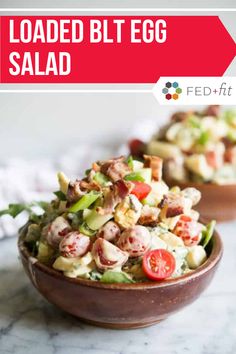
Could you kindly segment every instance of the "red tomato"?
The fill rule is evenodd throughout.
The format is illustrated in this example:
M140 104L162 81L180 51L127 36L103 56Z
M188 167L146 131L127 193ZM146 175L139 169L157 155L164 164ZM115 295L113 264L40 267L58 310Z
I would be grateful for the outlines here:
M232 147L228 147L225 152L224 157L225 162L233 163L234 164L236 160L236 146Z
M220 158L215 151L209 151L205 153L205 155L208 165L215 169L220 168L223 163L223 158Z
M145 183L137 181L132 181L132 182L134 185L134 187L130 193L135 195L139 200L141 200L147 197L151 190L151 186Z
M131 155L139 157L143 157L142 156L144 152L144 145L143 141L142 141L138 139L134 139L130 141L129 142L129 147Z
M162 280L167 278L171 276L175 269L176 265L175 259L173 255L171 253L164 249L156 249L148 252L144 254L142 263L143 269L144 272L149 279L156 280Z
M176 225L173 231L173 232L183 240L185 245L187 246L191 246L195 245L199 243L202 229L202 225L197 222L190 217L185 215L182 215Z

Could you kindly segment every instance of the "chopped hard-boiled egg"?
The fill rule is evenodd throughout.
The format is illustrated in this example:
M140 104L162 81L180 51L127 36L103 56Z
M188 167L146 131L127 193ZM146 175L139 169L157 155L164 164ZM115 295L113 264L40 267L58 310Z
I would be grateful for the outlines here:
M95 266L91 252L88 252L85 256L81 257L68 258L60 256L57 258L53 264L53 268L64 272L66 276L73 277L82 276L87 274L93 270Z
M195 173L201 177L205 180L209 180L213 177L214 171L214 169L210 166L208 164L206 158L203 154L194 154L186 158L185 163L189 170Z
M180 247L184 247L184 243L182 239L174 234L170 232L165 232L167 233L161 233L159 237L166 243L168 247L173 247L171 248Z
M197 246L193 246L189 251L186 258L188 265L190 269L195 269L197 268L204 263L207 257L207 255L205 249L200 245L195 245Z
M62 172L59 172L58 175L57 175L60 188L61 192L65 194L66 196L68 189L68 188L70 181L66 175Z

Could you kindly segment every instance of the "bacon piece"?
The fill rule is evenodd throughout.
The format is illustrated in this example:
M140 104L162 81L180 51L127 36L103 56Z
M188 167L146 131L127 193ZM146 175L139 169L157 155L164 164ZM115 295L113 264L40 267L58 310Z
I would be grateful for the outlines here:
M170 193L164 197L162 201L159 205L159 206L162 210L161 211L161 218L167 218L174 217L178 215L183 214L191 209L192 205L192 203L191 199L184 197L184 196L172 193Z
M166 214L166 218L174 217L183 213L184 211L183 205L170 205L172 206L168 206Z
M236 165L236 146L231 147L227 148L225 152L224 157L225 162L228 162L232 164Z
M75 202L79 200L85 193L92 190L99 191L101 190L101 186L97 183L91 179L85 178L86 179L81 180L77 180L74 182L70 182L68 186L67 196L67 200L70 202Z
M166 204L168 199L167 195L164 195L163 198L159 204L158 207L162 209Z
M211 116L215 117L219 116L220 112L220 106L218 105L209 105L203 113L205 113L203 114L207 116Z
M121 157L113 159L103 162L100 164L101 172L107 176L114 182L115 182L123 178L128 174L132 171L131 170L127 163L125 162L125 158L126 157L122 156Z
M160 209L159 209L155 207L150 207L149 205L145 205L142 209L140 219L139 217L139 221L138 219L139 224L143 225L147 225L152 226L156 224L158 220L159 212L160 214Z
M97 212L102 215L108 214L113 212L115 208L129 193L132 189L133 188L133 184L131 182L122 180L119 180L113 184L108 190L105 194L104 199L103 206L97 208Z
M124 199L130 192L133 188L133 186L131 182L122 180L118 180L114 185L118 195L121 199Z
M97 183L94 181L88 182L88 181L84 179L85 180L81 180L80 185L81 189L87 191L96 190L94 191L99 191L101 190L101 186Z
M148 167L152 169L152 178L157 181L160 181L162 178L162 174L163 160L157 156L148 155L144 155L144 161L145 159L144 166L144 167Z
M94 180L94 177L96 174L95 170L92 168L85 179L84 177L80 182L80 187L82 191L90 191L92 190L99 191L101 190L101 186Z
M105 239L99 238L93 243L92 254L95 262L98 268L102 270L111 269L113 269L120 266L120 267L124 265L128 259L128 253L121 250L117 247Z
M81 198L85 193L85 191L82 191L80 184L82 182L79 180L74 181L76 182L70 182L68 186L67 196L67 200L70 202L75 202Z
M96 162L95 161L92 165L92 169L96 172L100 172L100 167L98 163Z
M182 122L188 118L189 114L189 112L180 112L182 111L174 113L171 117L171 121L176 122Z
M223 143L227 151L228 148L230 148L234 146L234 144L229 138L225 137L224 136L221 140Z

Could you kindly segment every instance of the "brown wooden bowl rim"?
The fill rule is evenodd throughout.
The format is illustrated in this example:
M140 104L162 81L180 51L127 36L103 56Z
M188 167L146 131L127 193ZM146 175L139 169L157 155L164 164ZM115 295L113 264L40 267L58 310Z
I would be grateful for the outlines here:
M86 286L96 288L108 289L125 290L132 290L143 289L143 290L156 288L160 288L182 284L195 279L210 271L217 265L221 258L223 253L223 245L220 237L217 231L214 231L213 238L212 237L213 243L212 249L210 255L204 263L204 264L195 270L179 277L158 282L149 281L145 282L130 283L116 283L108 284L97 281L83 279L81 278L70 278L65 276L61 272L57 271L50 267L44 264L39 262L35 257L32 257L24 243L23 237L19 237L18 242L18 248L21 255L23 257L36 268L41 271L57 278L62 281Z
M204 188L219 188L217 189L226 188L230 189L235 188L236 190L236 183L228 184L224 184L220 185L215 183L208 183L190 182L182 182L174 180L169 180L167 184L169 184L172 186L189 187L193 187L197 189Z

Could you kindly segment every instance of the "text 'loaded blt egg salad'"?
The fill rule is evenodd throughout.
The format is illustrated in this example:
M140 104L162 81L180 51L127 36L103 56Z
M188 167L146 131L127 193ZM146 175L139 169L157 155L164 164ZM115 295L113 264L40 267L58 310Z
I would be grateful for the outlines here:
M60 190L55 192L56 198L50 203L36 203L45 211L40 215L36 215L33 211L35 204L27 205L15 204L9 205L9 209L2 211L0 215L9 214L14 217L24 210L29 211L29 222L22 228L20 233L31 252L39 261L63 273L66 277L75 278L82 278L109 283L130 283L150 280L159 281L164 279L177 277L197 268L204 263L207 258L205 248L213 234L214 222L205 226L198 221L200 215L191 208L199 202L201 197L200 192L193 188L187 188L181 191L177 186L170 190L162 180L162 160L155 156L144 155L144 163L130 158L121 157L93 163L92 168L86 171L86 177L80 180L71 181L62 173L58 174Z
M164 159L164 179L168 181L171 180L182 182L215 183L220 185L225 184L236 183L236 111L229 110L224 112L220 112L220 106L209 106L206 110L199 112L178 112L172 115L170 123L160 129L156 135L146 144L136 140L130 141L131 154L139 154L140 150L152 155L156 155Z

